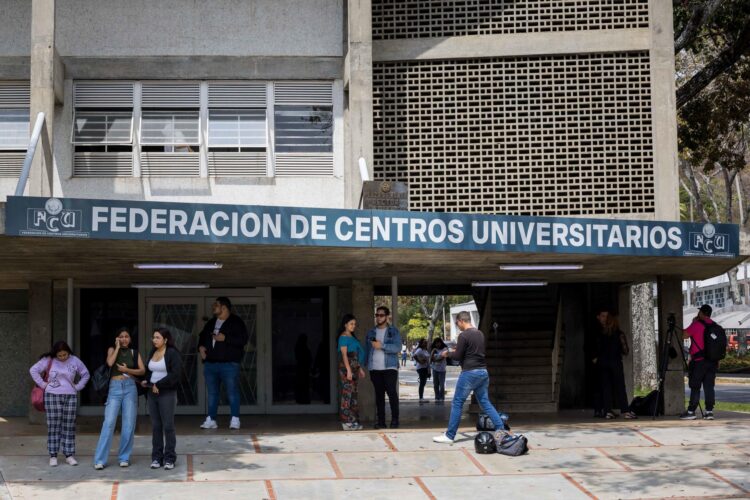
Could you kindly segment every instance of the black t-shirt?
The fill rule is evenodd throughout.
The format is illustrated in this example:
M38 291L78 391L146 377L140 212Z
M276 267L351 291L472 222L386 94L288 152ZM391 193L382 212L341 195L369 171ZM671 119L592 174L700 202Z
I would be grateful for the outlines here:
M483 333L479 330L475 328L470 328L460 333L457 344L456 350L450 353L449 356L460 363L463 371L479 369L486 369L485 352L485 341Z

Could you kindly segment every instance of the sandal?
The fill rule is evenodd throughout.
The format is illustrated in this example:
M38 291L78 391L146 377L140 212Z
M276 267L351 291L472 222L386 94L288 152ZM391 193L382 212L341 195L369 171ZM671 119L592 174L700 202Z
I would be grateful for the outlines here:
M617 417L617 415L610 411L605 414L604 418L609 420L618 418Z
M627 419L638 419L638 417L634 412L630 411L623 413L624 418Z

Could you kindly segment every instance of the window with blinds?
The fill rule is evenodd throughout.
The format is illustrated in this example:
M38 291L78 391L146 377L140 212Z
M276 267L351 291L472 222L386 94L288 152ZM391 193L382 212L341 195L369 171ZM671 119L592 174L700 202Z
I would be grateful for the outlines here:
M73 167L74 175L78 177L105 177L132 176L133 168L133 82L74 82L74 104L75 108L72 141L74 145L74 158Z
M28 146L30 122L29 113L29 82L0 82L0 177L18 177L21 171L26 150Z
M275 167L276 176L333 175L333 124L332 87L330 83L307 82L280 82L275 84L274 95Z
M208 176L267 176L267 113L266 84L250 82L239 83L209 82L208 87Z
M76 158L74 172L75 176L133 176L135 166L140 165L140 175L146 177L251 176L310 176L333 175L333 115L332 82L279 82L231 81L192 82L180 81L108 82L81 82L74 83L75 113L72 136Z

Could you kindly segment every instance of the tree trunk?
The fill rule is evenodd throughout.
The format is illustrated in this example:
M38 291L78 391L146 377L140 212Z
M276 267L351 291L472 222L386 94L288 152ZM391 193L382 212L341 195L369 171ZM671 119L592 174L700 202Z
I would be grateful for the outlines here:
M653 291L652 282L631 286L631 306L633 337L633 364L634 382L636 387L650 389L655 388L657 384L657 342L654 324Z
M431 344L434 334L436 323L438 318L442 313L445 296L436 296L433 308L431 312L427 309L429 297L423 295L420 300L420 304L423 315L429 320L428 329L428 336L427 338L428 344Z
M747 353L747 337L746 330L740 329L737 334L738 346L738 356L745 356Z
M727 272L727 274L729 281L729 294L733 304L738 305L742 303L739 286L737 275L738 275L738 267L734 267Z

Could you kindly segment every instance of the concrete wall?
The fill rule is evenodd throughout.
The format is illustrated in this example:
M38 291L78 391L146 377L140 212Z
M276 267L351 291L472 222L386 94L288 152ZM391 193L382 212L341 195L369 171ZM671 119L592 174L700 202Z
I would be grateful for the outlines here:
M560 394L560 408L577 408L584 407L587 401L586 380L585 332L587 319L586 314L586 290L585 285L565 285L560 288L563 299L563 326L565 333L565 347L564 358L561 375Z
M0 392L0 416L26 416L28 409L29 392L32 387L28 373L29 365L28 361L31 357L28 339L28 312L0 312L0 336L3 340L0 349L0 376L3 381L3 388Z
M0 4L0 58L12 56L21 56L28 57L30 52L31 10L31 0L3 0Z
M207 1L161 0L157 2L150 0L65 0L57 5L57 46L61 56L87 57L216 55L221 56L342 56L343 0L215 0Z

